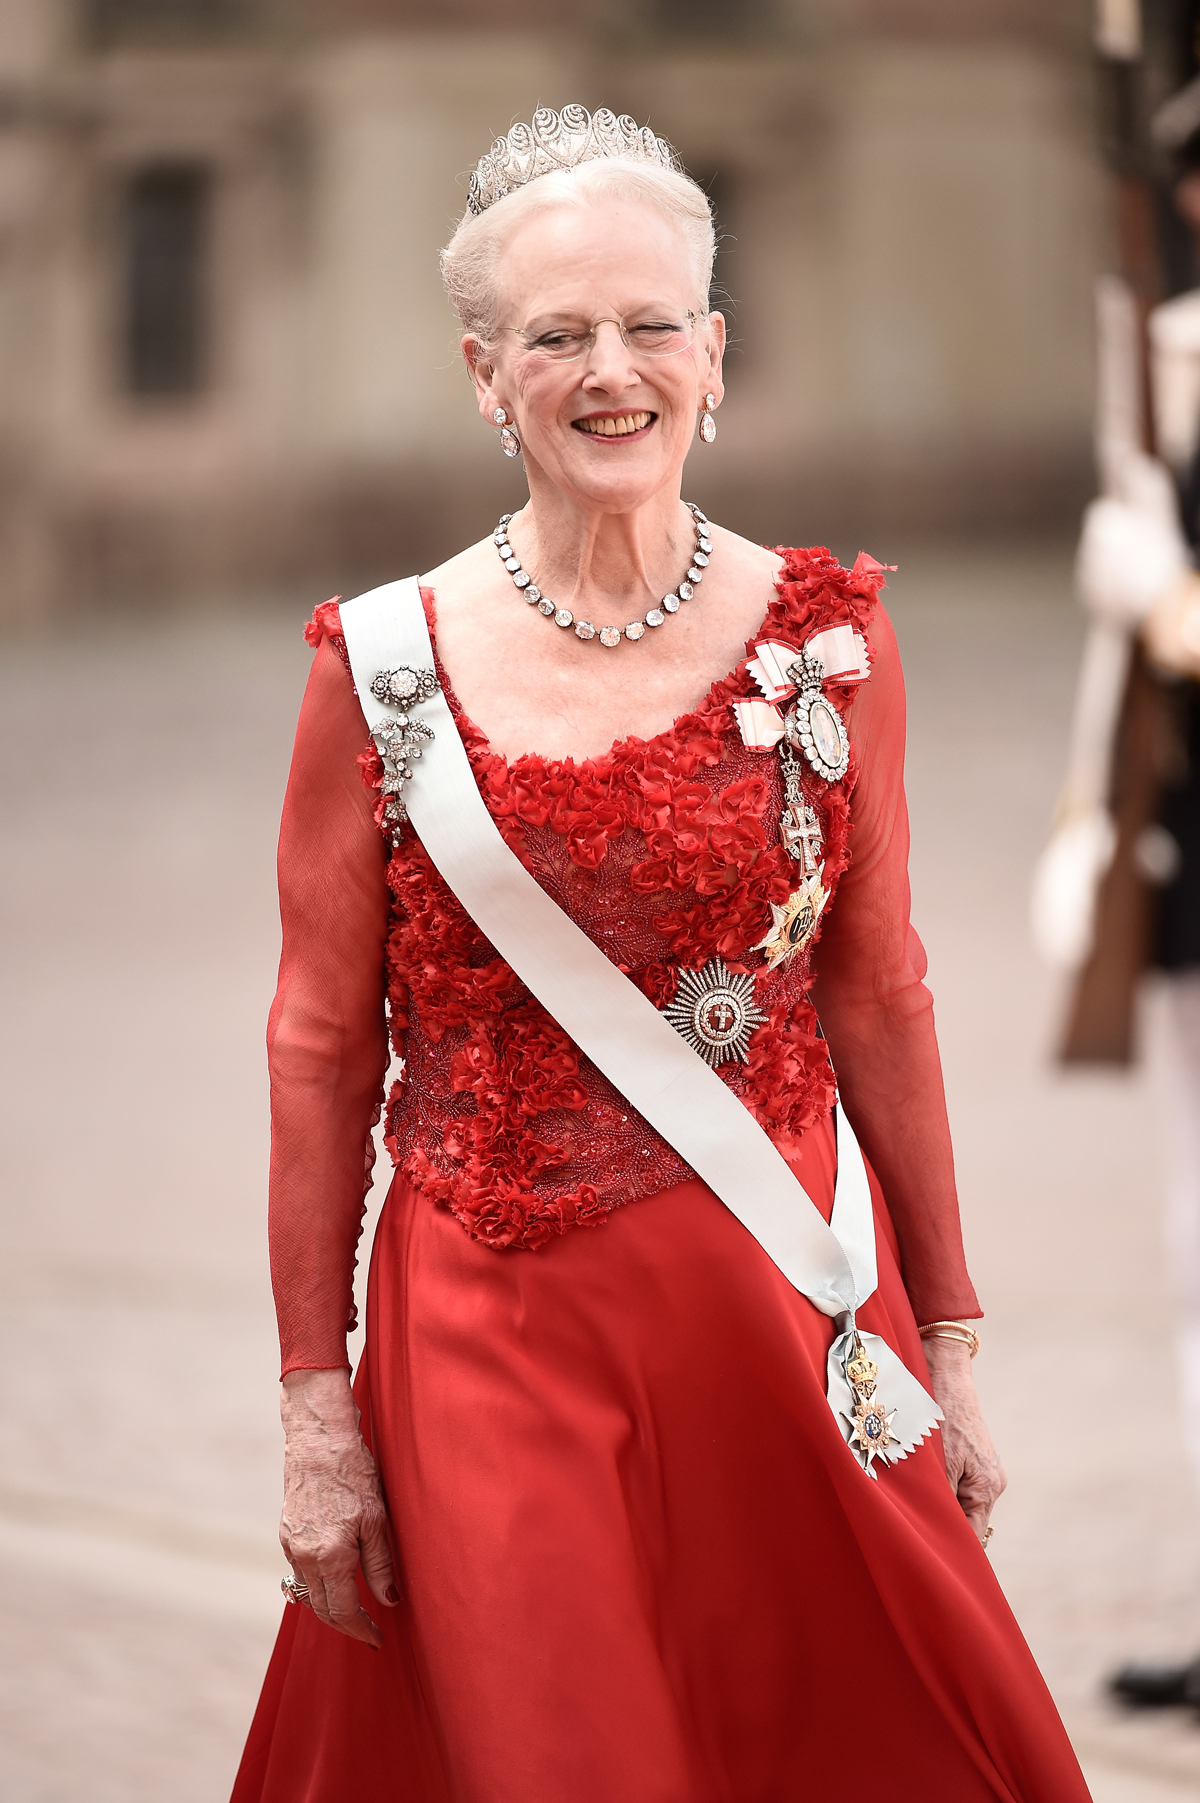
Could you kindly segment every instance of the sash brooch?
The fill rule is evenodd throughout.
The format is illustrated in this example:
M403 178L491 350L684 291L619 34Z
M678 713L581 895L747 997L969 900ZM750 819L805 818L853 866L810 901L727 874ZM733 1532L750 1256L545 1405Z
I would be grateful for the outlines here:
M379 703L396 711L380 720L371 733L383 764L384 821L391 838L396 839L409 816L402 794L413 774L412 761L421 759L423 746L434 738L432 728L411 717L411 711L438 691L440 684L433 670L402 666L378 671L370 684L370 692Z

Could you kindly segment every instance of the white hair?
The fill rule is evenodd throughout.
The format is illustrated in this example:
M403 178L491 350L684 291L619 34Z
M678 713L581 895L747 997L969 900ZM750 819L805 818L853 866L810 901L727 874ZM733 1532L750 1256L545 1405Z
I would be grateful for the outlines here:
M445 287L465 332L474 335L485 349L494 348L501 326L497 267L504 243L524 220L559 206L583 207L599 199L637 200L652 207L678 227L684 240L697 312L706 312L717 243L710 202L700 186L685 173L620 156L592 158L575 166L541 175L494 203L478 216L467 212L440 258Z

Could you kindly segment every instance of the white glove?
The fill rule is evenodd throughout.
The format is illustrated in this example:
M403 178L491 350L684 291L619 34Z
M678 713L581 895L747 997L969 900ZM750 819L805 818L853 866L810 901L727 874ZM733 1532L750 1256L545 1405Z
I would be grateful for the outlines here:
M1036 951L1051 968L1073 970L1082 966L1092 949L1098 888L1111 860L1117 838L1113 822L1105 809L1098 808L1067 820L1057 827L1035 866L1031 900L1031 925Z
M1086 510L1075 566L1076 585L1081 602L1092 615L1131 631L1139 627L1156 600L1189 564L1189 550L1180 528L1176 497L1170 475L1161 462L1132 451L1123 462L1116 494L1092 502Z

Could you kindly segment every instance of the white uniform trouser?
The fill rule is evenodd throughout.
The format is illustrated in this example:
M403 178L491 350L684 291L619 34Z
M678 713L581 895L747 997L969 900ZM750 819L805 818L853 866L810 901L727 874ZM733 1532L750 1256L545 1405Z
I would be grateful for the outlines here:
M1168 1189L1166 1219L1168 1249L1178 1302L1178 1341L1183 1418L1187 1425L1188 1449L1198 1486L1200 1482L1200 969L1169 974L1164 981L1173 1055L1169 1061L1170 1105L1168 1115Z

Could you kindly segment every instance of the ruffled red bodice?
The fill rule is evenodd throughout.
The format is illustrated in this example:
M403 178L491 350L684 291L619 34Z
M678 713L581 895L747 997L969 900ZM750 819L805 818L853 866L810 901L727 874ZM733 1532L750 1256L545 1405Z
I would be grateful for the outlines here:
M677 974L720 954L732 969L752 973L767 1020L750 1038L748 1062L717 1067L785 1154L830 1108L835 1090L819 1016L843 1096L889 1202L912 1304L922 1319L979 1313L962 1256L951 1153L923 951L908 922L903 685L893 632L877 602L881 567L865 557L849 572L822 549L778 551L785 569L759 634L792 643L847 620L870 642L873 674L857 688L825 685L850 730L853 754L843 782L804 781L824 835L824 884L834 894L805 953L771 972L757 946L798 877L777 830L783 801L777 755L744 748L730 702L757 692L745 664L715 684L700 705L653 739L620 741L603 757L581 761L498 757L447 691L485 801L510 845L547 892L659 1007L672 996ZM342 1364L363 1198L364 1149L379 1102L389 1047L403 1062L387 1098L387 1145L406 1178L491 1248L536 1248L573 1226L603 1222L617 1205L661 1191L689 1174L686 1165L592 1066L490 947L438 876L410 824L392 848L380 830L379 767L348 672L336 603L319 607L307 637L318 650L299 725L280 838L280 888L285 944L269 1032L273 1107L271 1247L284 1367Z
M511 848L553 899L659 1008L673 999L679 969L698 969L718 953L731 970L753 972L765 1023L752 1034L747 1063L725 1062L717 1070L785 1153L832 1107L836 1085L808 991L819 926L801 953L773 971L754 948L797 882L797 868L780 843L778 823L785 802L777 755L744 747L729 702L759 693L744 664L661 736L617 742L605 756L579 762L526 755L512 763L493 753L438 671L487 805ZM429 1198L448 1207L473 1236L495 1247L533 1247L574 1226L595 1224L620 1204L660 1191L692 1174L685 1160L654 1131L563 1032L474 927L408 825L397 840L386 874L393 899L387 963L392 1046L403 1064L387 1098L387 1143L395 1162ZM761 633L797 645L826 626L848 620L868 636L879 585L879 567L865 558L849 573L824 551L792 551ZM806 772L804 789L822 824L828 909L848 856L849 795L857 773L853 757L845 778L833 786ZM317 609L310 637L329 637L344 652L336 603ZM383 765L371 749L361 759L365 780L377 789ZM829 683L825 691L844 706L854 691Z

